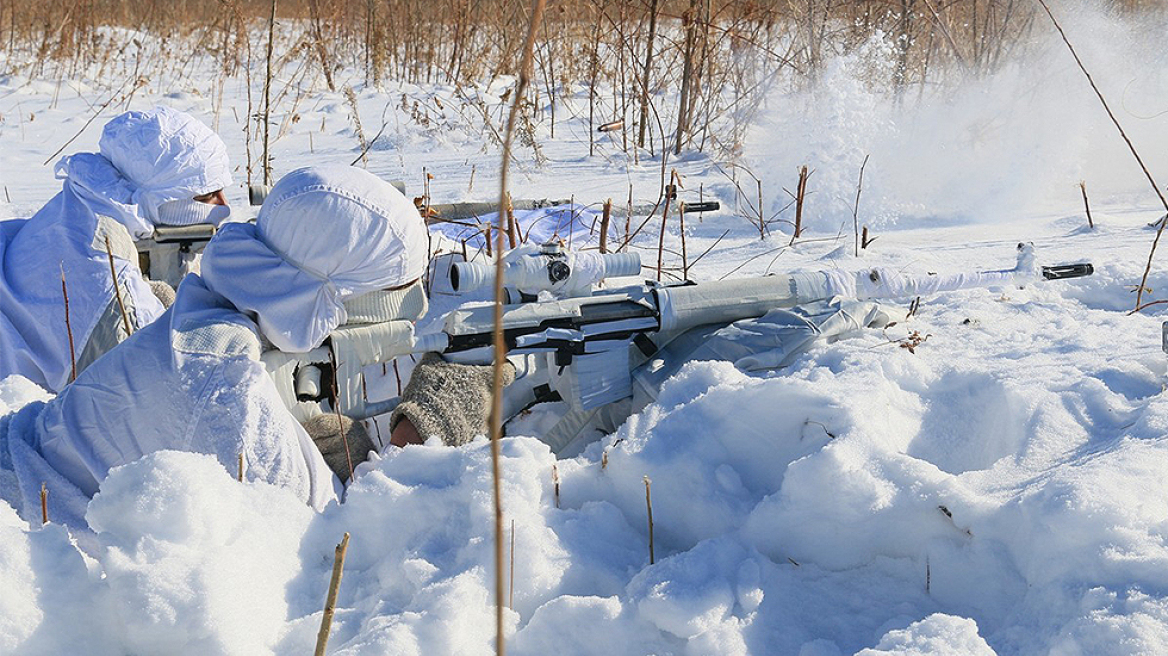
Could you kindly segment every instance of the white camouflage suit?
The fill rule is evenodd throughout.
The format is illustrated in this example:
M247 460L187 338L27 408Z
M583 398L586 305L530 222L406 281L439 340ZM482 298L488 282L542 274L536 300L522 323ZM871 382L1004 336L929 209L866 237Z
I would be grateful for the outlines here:
M307 433L286 408L260 360L261 338L285 352L300 353L315 348L347 319L346 300L368 299L421 277L427 259L425 226L413 205L393 187L360 168L303 168L286 175L271 191L254 224L228 223L221 228L204 251L201 274L188 274L179 288L175 302L156 322L143 328L91 366L49 403L34 403L0 421L0 467L15 471L22 499L10 499L26 519L39 517L39 486L44 480L50 489L50 515L54 521L85 528L85 507L110 469L163 449L213 454L233 476L243 455L245 478L281 485L318 510L337 497L342 486Z
M127 336L117 298L109 261L112 254L126 319L134 331L157 319L165 309L139 271L134 241L151 235L162 214L171 217L170 223L210 219L205 215L190 217L186 210L193 197L219 190L232 183L225 144L208 127L187 114L162 106L143 112L131 111L114 118L104 127L99 153L80 153L62 158L54 170L63 181L63 190L30 219L0 221L0 378L20 373L50 391L59 392L70 380L74 363L79 372ZM67 282L69 319L67 328L62 275Z

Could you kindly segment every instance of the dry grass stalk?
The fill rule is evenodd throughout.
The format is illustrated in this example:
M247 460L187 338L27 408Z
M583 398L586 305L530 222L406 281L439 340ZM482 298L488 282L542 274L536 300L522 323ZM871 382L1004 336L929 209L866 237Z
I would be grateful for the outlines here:
M372 144L366 138L360 118L357 98L355 93L351 86L346 85L344 88L344 93L346 100L349 105L355 130L361 151L359 159L364 167L368 167L368 151Z
M679 201L677 205L679 216L679 227L681 242L682 274L683 280L688 280L688 274L689 266L687 252L685 218L685 203ZM673 185L677 188L682 188L680 175L675 168L671 174Z
M855 244L855 256L858 257L860 248L860 239L858 219L858 206L862 189L864 171L870 155L866 155L860 169L859 177L853 213L853 217Z
M514 214L513 202L510 192L506 192L506 205L507 235L509 248L513 249L517 247L519 240L517 232L517 226Z
M664 205L662 212L662 220L661 229L659 234L658 257L656 276L657 281L661 280L663 268L664 238L669 210L670 200L676 196L676 185L670 184L665 186Z
M690 116L692 109L691 88L693 84L691 80L694 69L695 43L696 33L696 15L698 0L691 0L690 7L683 15L682 19L685 31L683 62L682 83L680 92L674 153L680 155L686 134L689 129Z
M111 278L115 295L119 308L125 331L128 336L133 334L133 329L129 320L123 299L116 271L113 253L108 234L104 237L111 274Z
M337 428L343 444L345 451L347 467L349 474L348 480L352 480L354 472L354 468L351 456L351 451L343 421L342 415L340 411L340 405L339 392L337 382L338 376L334 374L339 370L339 364L336 359L336 355L330 347L329 355L334 373L332 381L332 404L338 424Z
M931 589L931 568L930 559L926 555L926 593L930 593Z
M242 483L244 479L244 455L241 451L238 455L238 481Z
M423 217L428 222L432 216L431 203L430 183L434 178L434 176L428 172L426 167L423 167Z
M554 493L555 507L560 509L560 478L558 472L558 466L553 463L552 477L553 479Z
M651 499L651 479L646 475L643 480L645 485L648 521L648 536L650 564L655 564L654 537L654 528Z
M626 207L624 233L624 237L621 246L618 250L626 252L632 239L631 228L631 219L633 211L633 187L631 183L629 185L629 191L626 203Z
M873 242L878 238L876 237L869 237L869 230L866 225L862 227L860 245L860 249L865 249Z
M70 382L76 379L77 373L75 347L73 333L71 327L71 321L69 307L69 301L66 278L62 262L60 265L60 272L64 306L64 311L65 325L67 333L69 346L71 370Z
M1079 185L1081 189L1083 199L1085 207L1086 215L1088 222L1089 228L1093 230L1094 226L1085 185L1085 181L1080 181Z
M603 254L607 252L607 241L608 233L611 217L612 203L612 199L608 198L604 204L600 229L599 246L599 252Z
M345 532L342 540L335 549L334 566L322 618L321 626L318 633L314 656L324 656L328 641L335 609L339 586L342 578L343 570L350 534Z
M317 0L309 0L309 8L311 20L311 28L315 49L328 87L331 92L336 90L332 74L332 67L330 63L327 50L325 45L326 41L321 24L321 18Z
M269 147L270 143L270 102L271 98L270 91L271 87L274 28L277 0L271 0L268 30L268 38L266 54L266 62L264 92L263 127L263 150L262 155L263 185L271 185L271 164Z
M647 40L645 60L640 88L640 115L638 128L639 132L637 146L643 149L645 145L646 127L648 120L650 79L652 67L654 40L656 36L659 0L652 0L649 17L650 22ZM622 3L622 13L624 8Z
M799 178L795 201L796 202L794 226L791 244L802 235L802 216L806 190L807 180L810 174L807 166L805 165L800 168ZM760 199L760 212L762 211L761 206L761 196Z
M510 557L509 580L509 591L508 608L513 609L515 560L515 521L514 518L511 522Z
M42 525L47 525L49 521L47 504L48 492L46 483L42 482L40 493L42 516Z
M508 178L512 143L519 112L530 78L537 28L541 23L545 0L532 0L528 29L516 85L514 90L503 141L497 221L496 264L494 298L494 326L493 337L494 359L492 389L492 405L490 417L493 491L495 511L496 632L496 656L505 656L503 593L503 511L501 494L500 447L499 443L502 437L502 403L503 371L506 348L503 331L504 275L504 263L502 257L505 208L508 191Z

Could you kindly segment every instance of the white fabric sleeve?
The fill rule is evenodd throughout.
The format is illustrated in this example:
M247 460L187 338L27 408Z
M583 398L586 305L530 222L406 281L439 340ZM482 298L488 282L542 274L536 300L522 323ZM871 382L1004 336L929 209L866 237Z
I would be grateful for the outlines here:
M245 481L259 480L287 488L318 511L342 494L342 486L305 430L282 404L273 382L258 362L241 357L219 362L220 371L208 378L198 422L193 432L191 450L214 454L230 472L237 471L239 455L243 455ZM216 362L214 356L195 356L208 358L211 364Z

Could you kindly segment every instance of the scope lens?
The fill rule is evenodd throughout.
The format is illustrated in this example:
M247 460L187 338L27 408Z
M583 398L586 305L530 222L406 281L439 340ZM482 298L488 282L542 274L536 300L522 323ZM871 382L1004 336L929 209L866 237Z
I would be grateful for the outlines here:
M567 279L571 274L571 270L568 264L561 260L554 260L548 263L548 275L550 283L557 283Z

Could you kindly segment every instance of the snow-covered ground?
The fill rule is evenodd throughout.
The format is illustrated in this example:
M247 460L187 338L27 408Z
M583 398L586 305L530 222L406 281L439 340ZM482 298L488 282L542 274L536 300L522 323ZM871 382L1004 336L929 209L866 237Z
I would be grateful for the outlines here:
M775 90L744 145L742 164L761 179L767 215L780 209L802 163L813 167L805 239L791 247L783 224L763 240L748 219L756 183L714 160L694 153L667 164L683 175L684 199L718 198L725 209L687 224L687 248L697 281L789 270L889 266L916 273L1009 267L1017 241L1033 241L1043 264L1091 260L1094 277L1015 288L968 290L926 299L909 322L815 348L782 372L750 376L725 363L693 362L665 385L659 400L575 458L557 461L535 435L503 440L503 499L508 540L508 650L515 654L1168 654L1168 357L1161 349L1162 305L1129 315L1162 209L1062 45L1051 42L987 79L897 103L861 81L887 54L881 44L831 63L820 91L800 95ZM489 444L481 439L461 449L430 446L388 451L364 466L342 503L316 514L278 488L239 483L210 456L162 452L112 472L88 510L100 547L83 554L62 527L30 525L0 503L0 654L287 654L307 652L315 642L337 541L352 534L329 651L346 654L487 654L494 649L493 515ZM466 96L480 94L498 126L503 82L491 89L365 87L353 78L366 136L387 128L369 151L368 168L421 194L425 166L434 202L495 199L499 153ZM33 80L0 78L0 217L29 215L56 191L48 156L81 128L121 80ZM1168 178L1168 68L1157 45L1165 26L1134 26L1079 14L1068 19L1070 34L1161 184ZM519 148L513 190L516 198L573 198L584 203L657 200L661 160L629 161L608 134L590 159L586 123L561 110L554 140L544 122L536 127L543 165L530 147ZM306 83L279 104L275 173L312 163L353 161L360 152L346 97ZM246 88L229 79L221 103L192 75L170 86L149 80L130 100L131 108L163 102L216 122L243 174ZM869 154L858 216L878 238L859 258L853 254L852 213L859 167ZM47 395L11 378L0 383L0 416ZM102 122L125 106L111 105L65 152L95 149ZM1168 276L1159 257L1148 280L1152 298L1164 297ZM650 564L645 477L651 481L656 564ZM658 221L634 243L655 264ZM1087 181L1096 229L1086 229L1078 181ZM243 184L228 191L238 213L247 214ZM574 89L574 113L587 117L587 90ZM680 232L670 225L665 248L680 253Z

